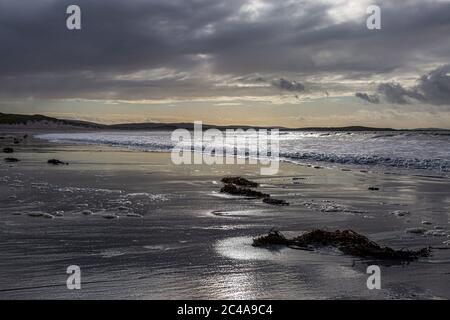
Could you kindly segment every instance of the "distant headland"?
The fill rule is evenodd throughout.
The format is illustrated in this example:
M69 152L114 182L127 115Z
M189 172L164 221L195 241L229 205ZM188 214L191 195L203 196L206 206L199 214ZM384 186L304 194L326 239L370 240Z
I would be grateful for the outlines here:
M181 128L191 130L194 128L194 123L162 123L154 122L138 123L102 124L79 120L74 120L60 119L43 115L36 114L34 115L14 114L0 113L0 128L9 129L15 128L32 129L55 129L106 130L141 130L150 131L173 130ZM381 128L361 126L329 127L314 127L292 128L277 126L264 127L260 126L238 125L221 125L203 124L203 129L206 130L211 128L215 128L220 130L233 129L247 129L251 128L258 129L278 129L281 131L340 131L345 132L360 131L450 131L446 129L434 128L401 129L387 128Z

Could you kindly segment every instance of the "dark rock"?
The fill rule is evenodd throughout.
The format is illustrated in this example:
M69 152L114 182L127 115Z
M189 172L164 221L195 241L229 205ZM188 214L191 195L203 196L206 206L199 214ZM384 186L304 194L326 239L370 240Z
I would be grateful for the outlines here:
M226 184L233 184L239 186L250 187L254 187L255 189L258 185L257 183L253 182L241 177L223 177L221 181Z
M292 239L288 239L278 231L270 231L268 235L253 239L253 246L258 247L262 247L272 245L283 245L291 247L296 247L302 249L311 249L311 247L327 247L331 246L337 248L345 254L360 257L368 257L377 259L390 260L411 261L416 260L421 257L428 257L431 253L430 247L417 250L396 250L389 247L382 247L376 243L370 240L366 237L351 230L337 231L312 230Z
M68 165L68 163L60 161L61 160L54 159L50 159L49 161L48 159L48 164L59 165Z
M220 192L223 193L227 193L233 195L244 196L248 197L261 198L268 198L271 196L258 191L257 191L246 188L241 188L236 186L232 184L226 184L225 186L221 188Z
M13 153L14 151L14 149L9 147L7 147L3 149L3 152L6 153Z
M263 201L265 203L273 205L284 206L289 206L289 203L284 200L269 198L264 198Z
M16 158L12 158L8 157L9 158L4 158L4 161L9 163L13 163L21 161L20 160Z

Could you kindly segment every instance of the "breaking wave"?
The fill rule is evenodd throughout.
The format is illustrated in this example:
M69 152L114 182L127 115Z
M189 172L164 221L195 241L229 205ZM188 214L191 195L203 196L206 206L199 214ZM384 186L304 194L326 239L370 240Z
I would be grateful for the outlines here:
M280 160L303 164L322 163L351 166L398 168L409 170L425 170L443 174L450 172L450 134L446 131L417 131L367 132L319 132L287 131L279 134ZM167 131L151 132L143 132L124 131L120 132L57 133L41 134L35 137L53 142L104 145L129 148L136 150L156 152L168 152L176 145L171 139L171 132ZM251 144L257 144L256 135L236 135L237 141L249 139ZM196 145L203 142L195 141Z

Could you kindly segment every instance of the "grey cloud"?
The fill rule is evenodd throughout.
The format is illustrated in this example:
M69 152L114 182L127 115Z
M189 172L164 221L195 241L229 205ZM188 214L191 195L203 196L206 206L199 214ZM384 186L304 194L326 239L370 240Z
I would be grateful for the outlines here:
M388 102L396 104L408 104L409 102L408 98L424 101L424 97L415 89L409 89L404 87L398 83L383 83L378 86L377 91L384 96L384 97Z
M273 80L271 83L274 87L279 89L282 90L293 92L302 92L305 90L305 86L303 84L296 81L291 80L287 80L283 78L281 78L277 80Z
M421 77L419 82L418 89L423 95L425 100L431 104L440 105L450 105L450 65L445 65L432 71L428 74Z
M431 1L419 1L411 0L403 2L378 1L382 8L383 29L374 33L365 27L365 18L336 24L326 12L333 7L332 2L308 1L296 6L291 2L287 1L277 6L276 10L266 17L264 23L247 24L241 23L221 28L205 42L205 46L217 55L216 68L222 72L226 70L236 72L301 72L307 74L322 72L328 72L345 74L353 72L369 73L371 74L388 72L400 69L413 70L430 59L443 62L448 58L450 39L444 35L450 28L450 3ZM295 14L295 19L288 19ZM438 37L443 42L437 41Z
M272 86L281 90L301 92L304 84L287 80L314 75L337 75L347 79L354 79L387 73L418 72L428 63L443 64L450 55L450 2L427 0L392 1L384 0L373 1L382 7L382 31L366 30L365 17L338 23L327 13L337 5L330 1L310 0L266 1L269 5L254 18L241 14L246 0L111 0L107 1L77 0L82 12L82 30L73 32L65 29L66 7L74 2L69 0L23 1L0 0L0 96L26 97L30 96L61 97L143 97L212 94L230 94L225 87L220 93L212 80L222 76L241 77L257 74L263 79L283 78ZM448 78L440 72L421 79L418 90L425 99L435 104L445 104L448 97ZM145 79L117 80L120 75L156 68L165 68L187 74L187 78L158 81ZM402 87L387 85L380 89L388 99L402 103L418 96ZM211 75L200 74L205 68Z
M356 94L355 92L355 96L370 103L377 104L381 103L380 102L380 100L378 96L376 95L370 95L366 93L357 92Z
M433 105L450 105L450 65L444 65L420 77L418 81L418 84L410 88L404 86L398 83L393 82L389 83L382 83L377 86L377 91L387 102L397 104L408 104L412 102L421 102ZM367 94L356 93L356 96L367 101L372 102L369 95Z

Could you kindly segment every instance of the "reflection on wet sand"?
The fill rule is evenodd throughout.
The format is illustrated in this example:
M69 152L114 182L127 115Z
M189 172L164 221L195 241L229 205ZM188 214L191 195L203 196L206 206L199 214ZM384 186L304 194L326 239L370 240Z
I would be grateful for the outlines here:
M172 165L168 154L132 152L106 148L71 146L52 147L29 145L38 152L22 149L20 164L1 164L0 169L0 248L2 255L0 262L0 298L71 298L204 299L306 299L339 298L385 299L398 298L450 298L448 285L450 250L435 250L432 257L401 266L382 265L382 290L367 290L367 264L378 263L346 256L331 249L312 252L282 248L265 249L251 247L252 239L275 228L288 236L316 228L333 230L352 229L368 236L378 243L396 248L415 248L427 246L444 246L449 232L450 199L448 193L450 183L447 179L325 169L321 170L283 163L279 176L258 178L258 168L226 166L181 167ZM288 200L290 207L275 207L254 199L217 197L222 183L213 183L228 175L240 175L259 180L261 191ZM68 291L65 286L67 265L79 265L83 275L83 289L78 292ZM45 161L51 157L70 162L69 166L49 167ZM409 228L423 228L423 233L406 233ZM379 186L379 191L369 191L368 186ZM410 213L405 215L391 214L401 210ZM104 215L113 215L119 218L105 219ZM52 215L53 219L46 219L45 214ZM93 214L82 214L87 209Z

